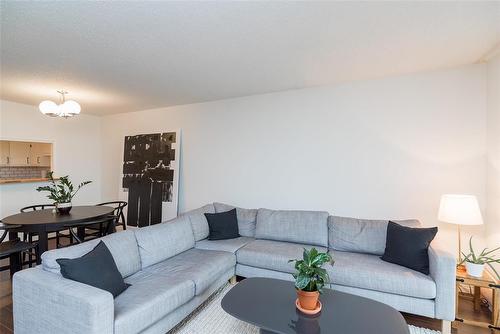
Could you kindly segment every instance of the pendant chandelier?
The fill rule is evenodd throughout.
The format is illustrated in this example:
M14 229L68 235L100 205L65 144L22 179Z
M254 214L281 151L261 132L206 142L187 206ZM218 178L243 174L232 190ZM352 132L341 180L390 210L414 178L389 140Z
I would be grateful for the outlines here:
M55 102L48 100L43 101L39 104L39 108L40 112L47 116L68 118L79 114L81 110L80 105L76 101L72 100L66 100L65 96L69 92L62 90L58 90L57 92L62 95L61 96L60 104L56 104Z

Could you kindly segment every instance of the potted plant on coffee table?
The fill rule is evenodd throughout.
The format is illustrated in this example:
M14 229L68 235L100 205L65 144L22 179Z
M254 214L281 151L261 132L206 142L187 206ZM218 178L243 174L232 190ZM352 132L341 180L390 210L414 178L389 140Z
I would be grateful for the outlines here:
M329 277L327 271L322 266L327 263L333 265L334 261L329 253L320 253L315 247L308 250L304 248L303 255L303 259L288 260L291 262L295 262L296 273L292 274L295 280L295 285L297 293L298 299L296 303L297 307L302 311L312 314L318 313L321 309L319 298L319 294L322 293L324 285L329 282Z
M500 280L500 276L492 264L495 263L500 263L500 260L495 253L496 251L500 250L500 246L492 250L488 250L488 248L485 248L478 254L474 251L472 243L472 236L469 240L469 254L462 253L464 257L461 264L465 262L467 273L471 276L478 277L482 277L485 266L487 264Z
M69 176L65 176L61 177L57 180L53 178L53 172L49 172L48 176L50 183L49 185L45 186L38 187L36 190L40 192L45 191L49 192L48 198L53 201L59 214L68 214L72 207L72 199L82 187L92 182L93 181L85 181L80 183L75 189L72 183L69 179Z

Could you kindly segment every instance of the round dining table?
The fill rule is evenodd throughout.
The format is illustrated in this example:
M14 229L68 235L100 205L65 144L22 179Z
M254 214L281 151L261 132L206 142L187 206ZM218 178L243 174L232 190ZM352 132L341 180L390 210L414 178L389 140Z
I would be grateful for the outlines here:
M38 249L40 254L48 250L48 234L66 229L70 225L75 224L75 225L86 222L97 221L106 217L113 213L114 208L107 206L73 206L69 214L58 214L53 208L20 213L9 216L2 219L2 223L9 225L20 225L20 227L9 232L9 240L17 238L19 232L30 233L35 233L38 237ZM81 235L83 240L85 231L83 227L78 230L79 237ZM38 263L41 260L37 259Z

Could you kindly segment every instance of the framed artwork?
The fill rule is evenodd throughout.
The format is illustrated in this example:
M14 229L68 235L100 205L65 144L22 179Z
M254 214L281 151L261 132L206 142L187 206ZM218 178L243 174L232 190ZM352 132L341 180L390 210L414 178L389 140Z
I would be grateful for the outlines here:
M180 131L172 131L170 132L126 136L124 142L123 176L122 181L123 191L128 192L127 225L141 227L161 223L177 216L178 200Z

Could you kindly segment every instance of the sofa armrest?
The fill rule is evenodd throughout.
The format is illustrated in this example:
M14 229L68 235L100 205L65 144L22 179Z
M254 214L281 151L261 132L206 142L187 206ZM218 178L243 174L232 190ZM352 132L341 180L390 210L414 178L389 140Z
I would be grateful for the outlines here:
M450 321L455 320L455 299L456 277L456 259L452 254L444 250L434 241L429 248L428 254L429 256L429 262L430 276L434 279L436 286L435 311L435 318Z
M109 292L84 284L64 278L59 275L44 270L39 267L23 270L16 273L13 278L13 302L14 330L16 334L41 333L73 333L100 334L113 333L114 319L114 302L113 297Z

